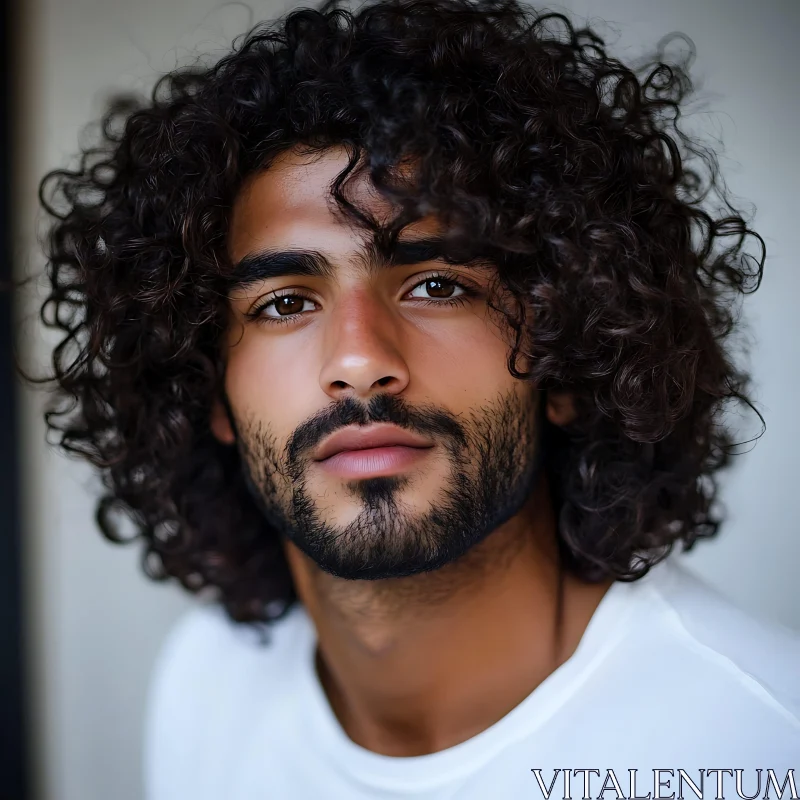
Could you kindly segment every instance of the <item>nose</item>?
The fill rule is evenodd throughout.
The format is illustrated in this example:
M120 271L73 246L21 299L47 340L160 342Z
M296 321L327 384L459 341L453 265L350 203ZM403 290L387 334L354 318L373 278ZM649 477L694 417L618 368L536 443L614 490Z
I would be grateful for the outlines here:
M325 334L325 353L320 377L321 387L332 399L337 400L349 395L365 400L378 393L400 394L408 385L410 378L408 364L403 356L400 338L399 321L393 317L389 308L368 288L348 291L347 297L342 296L336 306L329 314Z

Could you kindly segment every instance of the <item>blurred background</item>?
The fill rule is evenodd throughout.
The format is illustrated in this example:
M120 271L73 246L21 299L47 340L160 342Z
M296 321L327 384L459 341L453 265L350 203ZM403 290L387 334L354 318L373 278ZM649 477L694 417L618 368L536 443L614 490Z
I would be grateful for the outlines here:
M47 169L72 164L88 123L99 118L106 96L120 88L148 92L157 75L180 66L221 56L236 36L258 21L285 12L292 4L272 2L230 3L202 0L29 0L4 5L2 195L2 279L35 277L14 303L0 294L0 692L0 800L140 800L143 708L151 666L167 630L191 601L176 586L148 583L141 572L137 545L117 546L103 540L93 520L98 482L86 466L59 455L46 441L42 411L47 394L21 386L11 372L12 335L25 366L38 371L47 368L54 339L39 326L37 312L43 288L37 186ZM796 42L800 27L800 4L790 0L755 3L738 0L577 0L546 6L597 28L615 55L625 60L651 50L665 33L681 30L698 48L693 74L702 101L685 125L725 144L719 160L728 185L745 211L756 210L754 228L765 238L769 253L762 288L744 302L757 407L766 418L767 431L722 480L730 520L716 541L705 543L681 558L725 595L752 612L799 630L800 529L795 522L800 433L796 402L800 391L800 225L795 217L798 204ZM754 414L743 415L740 441L756 436L761 428Z

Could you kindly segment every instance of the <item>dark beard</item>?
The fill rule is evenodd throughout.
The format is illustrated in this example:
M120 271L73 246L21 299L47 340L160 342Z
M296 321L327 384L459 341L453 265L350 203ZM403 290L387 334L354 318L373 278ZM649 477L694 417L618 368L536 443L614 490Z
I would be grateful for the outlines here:
M242 454L242 467L248 488L269 522L326 572L343 579L374 580L406 576L432 571L457 560L520 510L537 484L542 460L536 432L541 430L532 391L526 403L510 392L463 424L454 416L434 408L413 409L395 395L376 395L366 406L350 397L332 405L298 428L282 451L261 424L247 429L244 437L236 431ZM446 446L451 466L451 477L438 505L423 515L409 517L397 499L411 479L406 476L386 476L346 482L347 489L359 498L363 506L355 520L343 527L333 527L321 519L305 482L309 454L327 435L347 425L364 425L375 422L389 422L416 432Z

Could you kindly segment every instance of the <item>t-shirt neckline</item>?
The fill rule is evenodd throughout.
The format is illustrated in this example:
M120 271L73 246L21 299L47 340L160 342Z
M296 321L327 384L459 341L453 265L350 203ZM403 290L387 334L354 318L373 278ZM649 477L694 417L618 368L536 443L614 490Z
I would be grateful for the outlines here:
M299 723L304 736L314 743L315 751L329 759L332 765L350 777L372 787L408 791L422 790L463 777L477 770L502 749L539 729L574 694L614 647L624 632L635 605L630 599L637 583L650 582L641 579L634 582L614 581L601 598L572 656L557 668L514 708L494 724L467 740L444 750L420 756L398 757L375 753L350 739L334 713L316 672L315 660L317 639L313 621L302 606L298 606L301 630L298 657L299 695L302 711Z

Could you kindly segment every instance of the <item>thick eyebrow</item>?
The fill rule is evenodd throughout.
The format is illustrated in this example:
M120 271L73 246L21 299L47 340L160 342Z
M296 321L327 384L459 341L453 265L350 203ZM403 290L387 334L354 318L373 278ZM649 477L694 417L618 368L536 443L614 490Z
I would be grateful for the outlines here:
M293 276L332 278L336 270L329 259L319 251L298 249L286 250L266 249L248 254L238 261L228 279L228 292L246 288L256 283L280 277ZM359 252L358 261L368 275L381 268L411 265L445 258L443 241L440 237L397 241L388 260L381 257L372 242Z
M389 266L398 266L411 265L445 258L444 241L438 237L429 237L424 239L410 240L398 240L392 251Z
M267 249L247 254L235 266L227 281L227 287L229 292L239 289L243 289L260 282L284 276L329 277L333 275L334 269L330 261L320 252L307 250L275 250Z

